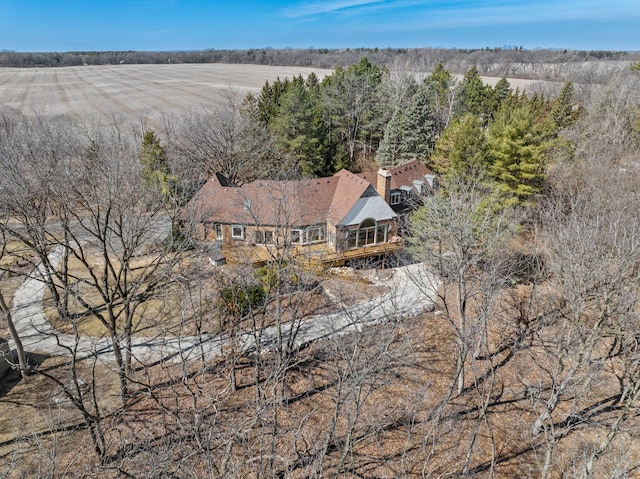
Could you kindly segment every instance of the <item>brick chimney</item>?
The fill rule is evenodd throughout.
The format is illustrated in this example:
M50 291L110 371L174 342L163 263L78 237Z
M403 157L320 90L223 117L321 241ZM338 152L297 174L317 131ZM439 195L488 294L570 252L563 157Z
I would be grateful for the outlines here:
M377 175L377 184L376 189L379 195L389 204L390 200L391 180L392 176L390 172L383 168L379 168Z

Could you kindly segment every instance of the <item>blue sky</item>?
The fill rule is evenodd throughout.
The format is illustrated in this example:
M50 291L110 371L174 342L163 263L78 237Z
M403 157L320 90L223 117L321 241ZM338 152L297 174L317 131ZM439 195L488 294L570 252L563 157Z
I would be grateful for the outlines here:
M0 50L33 51L106 50L178 50L272 48L414 47L479 48L512 45L527 48L558 48L596 50L640 50L640 0L310 0L238 0L234 1L184 0L0 0Z

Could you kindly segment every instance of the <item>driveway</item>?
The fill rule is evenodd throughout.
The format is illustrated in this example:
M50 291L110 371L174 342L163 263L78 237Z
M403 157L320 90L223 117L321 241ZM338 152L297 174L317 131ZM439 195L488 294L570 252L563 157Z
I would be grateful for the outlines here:
M418 314L436 301L437 278L426 270L422 264L414 264L396 268L392 277L384 282L389 292L376 298L336 312L308 317L295 324L287 323L281 327L281 335L284 341L294 347L358 330L364 327L392 319L397 320ZM55 331L47 320L43 310L43 301L46 288L42 268L37 268L21 285L15 293L12 314L15 325L23 344L25 351L42 353L50 355L69 356L75 351L81 357L98 356L100 360L109 361L114 359L111 342L106 338L77 337ZM225 336L203 335L175 337L167 336L155 338L134 338L132 351L136 359L142 363L166 360L188 360L202 357L209 359L222 355L224 347L230 343ZM278 334L275 325L255 332L245 332L237 338L237 347L240 351L249 352L256 349L256 339L259 338L261 346L267 348L275 346ZM59 263L62 251L59 247L49 255L53 268Z

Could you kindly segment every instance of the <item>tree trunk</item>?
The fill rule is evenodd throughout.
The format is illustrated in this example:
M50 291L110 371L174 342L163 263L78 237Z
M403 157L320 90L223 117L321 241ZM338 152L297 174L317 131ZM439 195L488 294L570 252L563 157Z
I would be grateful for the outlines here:
M28 375L29 367L26 360L26 356L21 339L20 338L13 322L11 312L6 303L2 292L0 292L0 309L3 313L7 322L11 337L15 345L16 349L19 367L22 377L26 377Z

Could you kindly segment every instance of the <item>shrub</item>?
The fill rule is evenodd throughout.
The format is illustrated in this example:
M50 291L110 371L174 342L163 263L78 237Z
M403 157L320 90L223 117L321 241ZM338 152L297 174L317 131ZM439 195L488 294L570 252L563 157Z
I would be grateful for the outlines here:
M223 313L237 317L241 317L246 315L256 308L264 304L266 294L263 288L260 284L254 283L255 284L243 285L234 284L226 287L221 290L219 300L219 305Z

